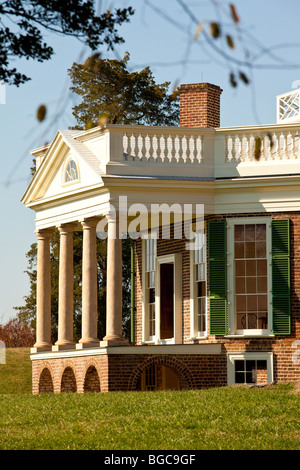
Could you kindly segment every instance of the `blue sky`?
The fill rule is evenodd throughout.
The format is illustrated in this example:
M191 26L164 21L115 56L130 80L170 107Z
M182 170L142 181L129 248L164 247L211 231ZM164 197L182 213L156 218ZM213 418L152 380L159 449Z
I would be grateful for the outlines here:
M129 24L119 28L126 43L117 49L118 56L122 57L126 51L130 51L131 59L130 66L133 70L149 64L158 83L169 81L173 84L208 82L218 85L223 89L221 100L221 126L267 124L276 123L276 96L292 89L295 82L300 81L300 66L292 68L289 64L296 64L300 49L300 34L299 30L300 2L296 0L281 1L277 0L250 1L238 0L234 1L241 20L241 25L249 34L243 45L258 53L259 49L253 43L257 40L262 48L268 49L272 47L273 59L266 52L259 55L254 63L260 66L251 72L251 87L240 83L236 89L229 85L229 64L207 48L202 42L188 41L193 36L196 26L186 17L177 0L147 0L153 5L163 10L174 22L169 22L140 0L102 1L98 2L100 8L132 5L136 11ZM15 316L14 306L23 305L23 298L29 291L28 279L24 271L27 266L25 254L35 240L34 227L34 213L19 202L30 180L31 157L28 151L51 141L58 129L74 125L71 109L74 102L68 93L68 81L67 70L80 56L85 57L89 54L78 41L48 34L47 40L56 50L52 60L42 63L20 60L14 63L21 71L30 75L33 80L20 87L6 87L6 103L0 105L0 181L2 228L0 235L1 263L0 278L0 324ZM219 10L212 7L212 2L205 0L185 0L200 21L208 22L217 18ZM36 110L41 103L47 104L47 119L42 123L38 123L35 117ZM228 17L224 25L224 32L232 31ZM280 68L265 68L276 63ZM241 57L237 46L236 57ZM228 2L219 1L223 6ZM54 120L58 110L60 115ZM109 57L116 56L110 52ZM104 49L103 57L107 55Z

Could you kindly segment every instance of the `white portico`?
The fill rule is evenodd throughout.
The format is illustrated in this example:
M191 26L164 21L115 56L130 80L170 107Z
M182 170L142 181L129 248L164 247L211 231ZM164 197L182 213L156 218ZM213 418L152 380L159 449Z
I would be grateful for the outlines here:
M211 177L201 175L208 172L201 166L203 138L193 131L180 132L178 128L154 128L109 126L103 130L97 128L87 132L69 131L59 131L51 145L32 151L37 164L37 171L22 200L25 205L36 212L36 233L38 242L37 285L37 338L34 351L99 347L101 341L97 337L97 281L96 248L97 226L100 220L107 231L107 311L106 334L100 345L126 343L122 333L122 254L119 227L118 206L120 198L125 195L128 207L141 202L147 207L154 203L159 204L163 203L172 204L181 195L181 203L195 204L202 192L201 201L210 205L212 194L210 187ZM75 230L83 230L82 318L82 337L77 345L73 341L73 234ZM54 229L60 230L58 340L51 345L50 334L51 298L50 259L50 239ZM165 139L166 157L156 161L152 155L154 142L161 137ZM179 161L176 154L180 151L177 146L177 139L186 142L186 156ZM135 145L140 145L142 154L135 156L128 143L135 140ZM110 212L112 207L116 210L114 218ZM207 135L210 140L213 134L209 130ZM157 133L163 131L167 132L163 137ZM151 150L147 150L150 141Z

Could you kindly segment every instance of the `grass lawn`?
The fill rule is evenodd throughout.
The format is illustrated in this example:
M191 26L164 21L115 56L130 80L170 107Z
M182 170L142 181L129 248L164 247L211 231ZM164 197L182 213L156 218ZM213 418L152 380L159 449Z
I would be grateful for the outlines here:
M19 393L21 377L16 387L9 386L9 374L4 372L5 366L0 364L0 449L25 449L128 450L203 450L207 449L300 450L300 394L295 394L291 385L282 385L260 388L232 387L206 390L171 392L137 392L101 394L45 394L33 397L28 389L27 373L24 373L24 385L25 393ZM6 377L7 385L2 385L3 377ZM27 353L24 368L28 368ZM22 350L16 354L22 355Z

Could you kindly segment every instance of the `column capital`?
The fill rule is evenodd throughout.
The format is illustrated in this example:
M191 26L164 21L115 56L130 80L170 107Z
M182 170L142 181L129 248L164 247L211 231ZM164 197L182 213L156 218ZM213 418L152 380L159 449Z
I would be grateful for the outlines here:
M80 222L82 226L83 229L89 229L96 228L98 223L101 219L103 217L97 216L99 217L93 217L82 219Z
M66 233L70 233L74 232L78 224L75 222L72 222L68 223L63 223L57 226L57 228L61 234Z
M41 229L37 229L33 232L36 234L37 238L42 240L46 239L50 239L55 229L54 227L50 227L50 228Z

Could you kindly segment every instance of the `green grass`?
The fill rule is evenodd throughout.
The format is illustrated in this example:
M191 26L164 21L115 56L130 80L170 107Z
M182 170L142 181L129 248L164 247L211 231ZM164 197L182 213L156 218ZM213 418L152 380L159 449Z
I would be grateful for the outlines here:
M44 394L36 397L29 393L15 393L20 387L20 377L18 387L9 386L14 393L0 393L0 450L35 449L52 450L56 449L97 450L200 450L208 449L300 450L300 394L295 394L291 385L270 386L262 389L257 388L233 387L194 391L166 392L138 392L98 394ZM3 371L0 367L0 382L2 387ZM25 386L29 385L25 376ZM26 370L28 365L26 356Z
M7 394L16 393L31 392L32 382L32 378L31 361L29 356L30 350L29 348L6 348L5 353L5 364L0 364L0 394Z

